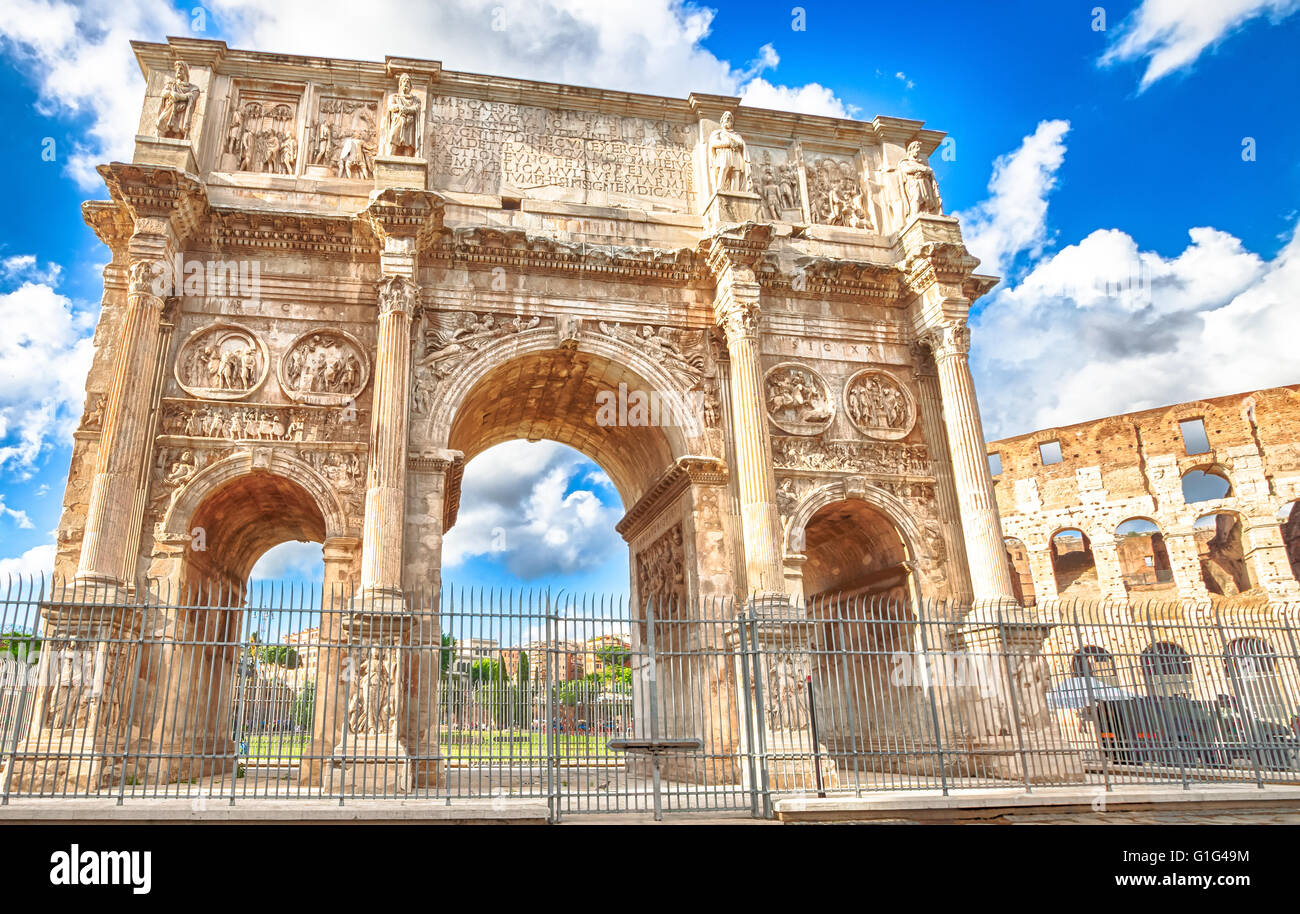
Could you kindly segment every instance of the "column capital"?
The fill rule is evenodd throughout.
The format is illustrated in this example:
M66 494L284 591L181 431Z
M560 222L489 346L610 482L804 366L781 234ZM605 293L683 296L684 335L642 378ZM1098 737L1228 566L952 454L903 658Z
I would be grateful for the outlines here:
M774 234L773 225L762 223L746 223L707 236L701 240L699 247L713 276L720 282L725 281L730 273L742 281L754 282L754 269L765 254Z
M396 312L411 317L419 305L420 295L419 286L412 280L397 274L383 277L377 284L377 294L380 317Z
M922 343L930 348L936 361L941 361L954 357L966 358L969 354L970 342L970 331L965 319L956 319L932 325L921 331L919 338Z
M134 257L130 262L128 270L128 299L142 301L146 304L155 308L161 313L165 302L168 277L167 265L162 259L154 257Z

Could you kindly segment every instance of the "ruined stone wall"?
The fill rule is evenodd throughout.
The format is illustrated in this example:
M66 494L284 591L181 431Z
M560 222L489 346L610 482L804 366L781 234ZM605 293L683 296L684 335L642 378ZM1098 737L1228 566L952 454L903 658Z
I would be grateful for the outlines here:
M1300 384L1156 408L990 442L986 450L1001 462L993 481L1005 536L1021 572L1030 576L1039 602L1059 594L1064 597L1105 598L1118 602L1160 599L1254 598L1277 601L1300 597L1295 568L1288 557L1286 529L1293 529L1292 508L1300 493ZM1062 539L1053 551L1052 537L1064 529L1083 533L1096 570L1090 583L1072 579L1080 540ZM1220 476L1230 487L1225 497L1190 500L1203 492L1193 488L1184 494L1184 476L1199 472ZM1202 420L1208 449L1184 442L1179 422ZM1039 446L1059 442L1061 461L1046 464ZM1137 518L1148 523L1124 524Z

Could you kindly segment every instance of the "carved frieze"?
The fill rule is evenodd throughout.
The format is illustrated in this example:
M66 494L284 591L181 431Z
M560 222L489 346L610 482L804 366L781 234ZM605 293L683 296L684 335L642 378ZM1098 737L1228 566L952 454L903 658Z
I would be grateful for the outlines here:
M876 369L864 369L851 376L845 384L843 401L846 413L855 427L867 436L885 440L897 440L906 437L915 425L917 409L912 393L895 377L887 371Z
M774 464L778 469L846 472L880 475L915 476L932 476L932 469L926 449L923 445L913 445L900 442L875 442L856 440L824 440L805 437L775 436L771 438Z
M319 405L342 405L354 402L369 380L369 362L363 346L354 337L340 330L324 329L309 331L296 338L279 361L278 376L280 386L287 396L298 402Z
M195 331L182 346L174 368L175 377L181 388L192 396L205 399L234 400L245 398L261 386L268 372L269 362L265 345L251 330L233 323L216 323Z
M769 418L778 428L795 435L815 435L825 431L834 416L834 407L828 384L815 370L797 363L782 363L771 368L765 376L765 396Z
M591 194L644 198L662 207L684 212L694 206L693 129L690 125L587 111L566 110L450 96L437 96L430 98L430 170L437 186L464 192L500 194L513 192L528 196L583 201Z
M349 415L347 410L294 408L262 404L242 405L227 405L169 401L163 407L162 433L171 436L201 439L221 439L233 441L260 440L299 442L361 440L366 430L366 424L359 415Z

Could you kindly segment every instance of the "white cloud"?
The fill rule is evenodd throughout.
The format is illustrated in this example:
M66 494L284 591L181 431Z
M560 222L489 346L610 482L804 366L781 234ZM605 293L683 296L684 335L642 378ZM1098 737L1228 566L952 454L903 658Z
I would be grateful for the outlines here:
M10 508L5 502L5 494L0 492L0 517L8 517L21 529L33 529L34 525L26 511Z
M1066 148L1064 140L1071 126L1067 120L1044 120L1039 123L1033 133L1023 138L1021 145L1013 152L996 158L988 188L990 196L969 210L956 214L960 219L967 246L981 261L980 272L1003 276L1019 252L1027 251L1036 258L1048 241L1046 217L1048 196L1057 184L1057 173L1064 159Z
M23 281L18 288L0 294L0 325L6 328L0 336L0 469L30 471L49 440L68 441L79 418L85 397L84 382L90 364L93 315L75 308L73 302L45 282ZM58 276L58 268L46 266L44 274ZM25 269L40 272L33 258Z
M53 543L33 547L17 557L9 558L0 558L0 585L9 588L11 577L15 583L20 579L37 578L43 574L47 582L51 580L56 556L56 549Z
M290 541L275 546L262 555L255 564L250 574L250 579L259 580L278 581L297 578L315 581L323 580L323 555L322 546L315 542Z
M53 115L86 117L87 138L68 158L68 170L84 189L99 188L93 166L101 161L129 159L144 87L128 43L132 39L162 41L167 34L217 38L218 27L230 47L379 61L387 54L440 59L451 69L676 96L694 91L740 96L753 105L844 117L847 110L830 89L816 84L790 87L772 83L760 75L780 62L775 48L767 43L747 66L735 67L703 47L714 13L673 0L641 0L633 16L620 4L597 0L466 0L423 4L394 0L368 0L361 15L354 0L210 0L205 32L191 32L191 19L163 0L9 0L0 6L0 45L23 64L36 83L42 110Z
M1143 90L1165 76L1192 65L1206 49L1221 42L1250 21L1266 15L1275 24L1300 9L1300 0L1214 0L1210 2L1189 3L1185 0L1144 0L1141 6L1124 24L1100 60L1102 65L1139 59L1146 59L1146 68L1139 88Z
M1295 233L1274 259L1266 262L1229 233L1203 227L1189 230L1189 244L1175 258L1141 250L1133 238L1118 229L1098 230L1034 266L1018 285L995 294L973 322L973 362L987 434L994 438L1194 399L1300 381L1288 354L1288 342L1300 335L1300 313L1293 306L1300 294L1300 233Z
M587 459L574 450L553 442L511 441L486 450L467 465L462 486L462 508L456 526L446 535L443 545L443 567L450 570L477 556L495 557L513 576L525 581L554 574L568 574L599 566L612 554L617 541L611 532L622 511L605 505L592 489L574 488L574 480L603 485Z

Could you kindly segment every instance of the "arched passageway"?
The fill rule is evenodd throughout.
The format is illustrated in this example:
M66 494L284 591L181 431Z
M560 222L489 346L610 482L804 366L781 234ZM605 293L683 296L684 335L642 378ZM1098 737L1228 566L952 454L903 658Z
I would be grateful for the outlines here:
M1194 533L1203 581L1209 593L1229 597L1247 593L1253 586L1242 543L1240 519L1237 515L1219 511L1196 519Z
M1051 540L1051 557L1057 592L1062 596L1077 597L1095 597L1098 592L1097 571L1090 540L1080 529L1065 529L1054 534Z
M1115 531L1117 556L1124 585L1127 591L1141 593L1169 590L1175 588L1169 556L1163 535L1155 523L1145 518L1131 518L1119 524Z

